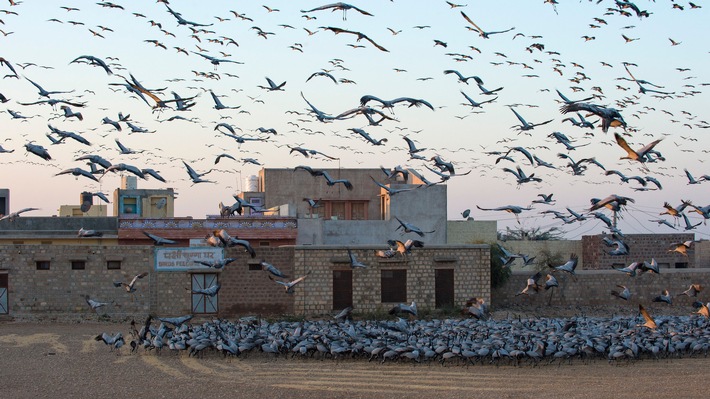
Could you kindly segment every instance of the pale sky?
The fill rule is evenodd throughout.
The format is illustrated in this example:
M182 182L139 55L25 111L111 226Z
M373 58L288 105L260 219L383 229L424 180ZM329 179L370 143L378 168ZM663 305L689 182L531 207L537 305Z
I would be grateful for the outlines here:
M178 193L176 215L200 218L217 213L218 202L230 202L248 175L255 175L261 167L368 168L404 166L415 168L432 181L438 178L424 166L433 167L433 162L409 159L403 134L416 141L426 159L437 155L454 164L458 173L471 173L448 180L448 218L460 220L462 210L471 208L474 219L499 220L499 229L518 226L514 218L503 212L483 212L475 207L528 206L540 194L554 194L556 205L536 205L520 217L523 228L560 226L570 239L601 232L605 226L595 219L565 225L540 210L585 211L591 198L616 194L634 198L618 227L626 233L674 232L649 220L662 218L664 201L678 207L683 199L707 207L710 182L689 185L684 168L696 178L710 174L710 166L704 163L710 150L707 86L710 82L709 7L694 8L687 2L637 0L636 6L651 15L639 18L631 7L620 10L615 1L560 1L556 8L544 1L469 1L453 8L444 1L362 1L349 3L370 14L325 10L302 13L331 3L311 1L282 1L256 2L171 0L169 6L187 21L208 25L195 34L188 25L179 25L162 2L113 2L125 9L103 7L94 1L52 1L26 0L13 7L5 1L0 12L0 55L14 67L20 77L0 79L1 111L11 110L31 118L19 119L0 111L0 145L13 153L0 153L3 174L0 187L11 189L11 211L26 207L42 208L26 216L55 215L61 204L77 204L82 190L110 193L121 184L119 174L106 174L98 184L84 177L55 174L68 168L89 168L75 157L93 153L113 162L158 170L168 182L138 180L139 188L174 188ZM663 137L656 148L667 160L646 165L618 159L626 154L614 141L614 132L625 133L620 127L608 130L574 127L559 110L561 103L555 89L574 100L597 95L590 103L618 109L628 124L626 139L634 150ZM436 110L399 104L382 112L393 119L371 127L363 116L323 124L310 114L301 93L318 109L333 116L357 107L364 94L391 100L402 96L425 100ZM170 99L173 91L183 97L198 96L190 111L157 111L113 83L125 83L130 73L146 87L162 99ZM635 181L627 183L591 164L582 176L573 176L559 152L575 159L594 157L609 170L659 179L664 189L648 184L643 192ZM70 109L81 112L84 119L66 118L47 104L21 105L43 99L28 78L50 91L71 91L49 97L87 105ZM472 78L466 85L444 69L480 77L489 91L501 87L496 100L472 111L460 91L480 102L496 97L483 95ZM496 156L484 153L521 146L558 169L534 167L517 151L495 165ZM69 139L58 145L50 144L48 125L83 136L91 146ZM155 133L132 133L125 122L121 131L101 122L104 116L117 121L119 112L130 115L130 122ZM214 130L221 121L234 126L238 135L269 140L239 144ZM288 145L315 149L340 160L310 159L289 151ZM216 169L204 177L216 183L191 184L182 160L200 172ZM502 170L516 167L543 180L517 186L513 175ZM509 107L515 105L516 111L530 123L552 122L522 133L510 127L519 124ZM71 61L85 54L109 63L113 76L96 67ZM53 159L48 162L24 150L29 141L46 147ZM641 93L624 68L625 61L634 77L658 86L644 87L671 94ZM547 136L558 130L582 147L571 151ZM382 146L373 146L350 130L361 128L376 140L387 138ZM325 26L363 33L388 52L352 34L327 31ZM483 30L508 32L481 37L461 15L462 11ZM140 154L120 155L114 143L117 139ZM223 104L240 108L216 110L209 90L220 96ZM265 91L266 77L285 85L282 91ZM196 53L240 63L222 62L216 67ZM707 225L695 228L696 238L709 238ZM340 84L322 76L308 77L326 69ZM276 129L277 135L258 133L259 127ZM263 166L242 163L244 157L257 159ZM703 220L697 213L687 213L693 224ZM213 162L223 152L238 160L224 159ZM0 67L2 74L13 74L7 65ZM176 115L192 120L166 121ZM382 110L373 100L366 105Z

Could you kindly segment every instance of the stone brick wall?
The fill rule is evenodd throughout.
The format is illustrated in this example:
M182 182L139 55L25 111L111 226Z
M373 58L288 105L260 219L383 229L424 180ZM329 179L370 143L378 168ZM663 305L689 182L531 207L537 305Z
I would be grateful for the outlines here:
M289 277L285 279L276 279L291 281L300 275L294 272L293 262L294 256L292 245L284 247L256 247L257 257L253 259L243 252L242 248L228 248L225 256L239 259L226 266L219 277L222 287L219 293L219 299L220 315L233 316L248 314L292 314L294 298L292 294L286 294L284 287L269 279L269 273L262 270L258 263L263 260L271 264ZM298 285L296 290L302 288Z
M620 256L616 255L609 255L609 251L615 247L607 247L602 241L603 235L583 236L582 241L584 260L584 269L604 270L609 268L614 264L623 264L624 266L637 261L649 261L654 257L659 264L667 264L672 268L679 262L688 262L687 268L695 268L695 243L688 252L688 256L668 252L668 248L674 243L694 240L694 234L678 233L674 234L628 234L622 239L629 247L629 255Z
M103 302L114 302L101 311L113 316L119 317L148 314L150 307L150 288L152 281L156 276L151 267L150 247L140 246L24 245L0 246L0 268L8 271L9 285L8 289L10 314L18 316L29 316L33 314L93 314L82 295L88 295L95 300ZM151 273L136 284L137 291L132 295L126 292L123 287L117 288L113 286L114 281L130 282L134 275L147 271ZM107 260L121 260L120 270L107 270ZM50 261L50 270L37 270L36 261ZM72 270L72 261L85 261L85 270Z
M526 286L526 279L536 272L515 272L504 286L493 291L492 303L494 308L514 306L543 306L547 305L574 306L614 306L627 304L636 308L639 303L650 307L654 298L660 295L662 290L667 289L673 297L687 289L691 283L710 287L710 268L699 269L663 269L659 275L646 273L635 277L630 277L624 273L612 270L585 270L577 272L576 278L568 274L555 273L560 285L559 289L553 288L549 291L541 291L537 294L514 296ZM611 295L610 290L618 290L617 285L627 286L633 295L628 302ZM690 304L695 300L684 296L673 299L673 306L682 306L687 308L689 314L692 310ZM704 292L699 295L698 299L707 301L708 294ZM544 271L539 282L544 284L546 274Z
M586 265L584 261L584 254L582 248L582 240L542 240L538 241L532 240L511 241L497 242L507 250L514 253L525 254L531 257L536 256L540 260L542 251L547 251L551 256L560 255L566 261L572 253L577 254L579 259L577 270L585 269ZM516 259L511 266L511 270L524 270L522 260ZM528 265L526 268L529 269Z
M8 270L10 316L21 318L74 317L95 317L82 296L89 295L94 300L113 303L99 311L115 320L130 317L138 320L150 313L161 318L191 314L192 307L190 289L192 274L201 272L218 273L218 280L222 286L218 296L218 317L234 317L247 314L295 314L313 316L333 314L333 270L349 269L346 246L304 246L256 247L257 257L252 259L239 247L225 248L225 256L238 259L221 270L156 271L153 246L39 245L0 245L0 270ZM490 253L488 245L431 246L416 248L404 259L385 260L375 257L373 246L351 246L361 261L370 267L353 271L353 305L357 313L389 309L394 303L381 303L381 269L407 269L407 302L416 301L420 310L435 309L435 269L454 269L454 303L458 306L474 295L490 301ZM287 281L309 273L306 279L295 287L295 294L286 294L284 287L271 280L258 264L262 259L274 265L289 277ZM134 295L112 285L114 281L129 282L135 275L146 271L150 274L137 282ZM72 270L71 260L85 260L85 270ZM107 270L108 260L121 260L121 270ZM37 270L36 261L50 261L50 270Z
M350 246L360 262L366 264L369 268L353 270L353 300L355 312L369 312L387 310L395 303L381 303L381 269L407 269L407 302L416 301L418 310L435 309L435 268L454 269L454 303L463 305L468 298L475 296L490 301L490 253L488 245L432 246L416 248L405 259L384 259L376 257L374 253L375 249L383 249L366 246ZM295 293L294 314L318 315L333 314L333 294L332 290L333 270L349 269L346 247L319 246L297 246L295 250L295 273L300 276L310 271L308 277Z

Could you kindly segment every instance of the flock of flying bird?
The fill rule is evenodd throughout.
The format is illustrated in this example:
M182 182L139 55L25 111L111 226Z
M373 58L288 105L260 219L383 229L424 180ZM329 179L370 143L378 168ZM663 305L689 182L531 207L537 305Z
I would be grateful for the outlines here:
M385 41L377 30L377 12L342 2L290 10L263 5L263 19L232 9L210 21L189 18L179 5L160 0L145 13L114 2L87 3L84 7L58 7L56 17L42 22L69 36L88 28L93 49L110 40L123 28L98 25L80 17L87 11L102 18L128 20L166 38L142 40L155 48L139 50L174 63L168 71L176 70L178 64L210 65L213 71L195 67L193 79L181 75L148 85L140 80L140 60L90 54L69 54L63 71L58 63L46 65L0 53L0 67L5 75L0 90L12 128L48 129L47 141L32 132L8 137L0 148L2 164L36 170L57 169L51 176L73 175L85 191L100 193L107 172L130 174L162 184L187 184L186 195L236 188L225 182L246 167L262 167L266 158L302 155L308 162L362 162L377 158L389 170L402 166L427 170L437 176L424 186L464 179L512 176L515 188L533 187L537 190L568 173L575 185L616 176L631 190L650 192L664 189L660 177L677 178L663 155L672 139L677 146L688 147L695 131L710 127L698 114L668 110L675 104L692 104L704 85L685 68L677 68L687 85L670 90L661 82L649 82L647 66L625 60L614 66L606 59L599 61L615 77L617 94L601 83L592 87L591 67L567 60L540 37L513 27L487 31L480 26L495 25L493 20L483 23L475 5L440 2L448 21L470 34L467 50L455 49L454 38L444 40L436 26L415 25L410 30L387 27L390 37ZM431 93L430 80L439 81L443 91L455 84L471 112L460 117L462 123L479 117L507 97L505 87L485 88L488 82L502 78L470 73L484 68L471 66L488 57L494 69L506 67L511 79L519 67L538 76L545 67L559 74L557 96L564 119L548 135L551 144L541 145L523 144L529 139L538 144L537 132L557 121L553 114L531 123L529 113L537 104L505 104L512 112L497 118L517 120L512 135L503 134L493 148L480 153L497 157L493 166L480 159L474 144L464 147L470 160L448 147L419 144L432 141L404 119L427 125L426 119L439 120L452 106L418 97L382 97L361 92L357 105L337 110L332 106L342 102L325 100L310 88L316 86L329 96L338 93L327 87L348 86L346 92L379 85L338 76L351 75L363 56L382 57L400 52L393 45L399 37L416 34L435 36L433 48L441 48L442 69L423 69L431 75L410 80L407 91ZM276 79L266 76L266 85L249 84L237 74L250 58L239 50L259 42L259 51L274 51L270 43L287 35L295 41L286 51L299 62L309 59L309 51L321 41L341 43L322 36L327 32L355 40L324 65L295 85L292 77ZM600 11L588 28L602 32L622 23L625 36L641 25L660 17L660 11L646 10L629 1L613 0L578 5ZM169 131L186 129L214 132L209 140L189 138L205 148L199 156L166 152L172 145ZM286 96L297 101L294 109L286 110L288 133L281 127L250 126L240 121L258 113L263 121L273 121L274 108L262 109ZM640 122L653 116L667 115L681 133L669 132L644 145L638 142L641 135L659 136L660 132L647 133L630 121L635 116ZM617 142L619 155L634 162L607 167L601 163L602 154L572 157L572 151L579 152ZM3 26L21 31L25 11L22 2L12 2L1 19ZM62 71L84 74L91 86L50 83ZM522 55L504 54L488 46L505 41L523 45ZM97 91L128 108L130 113L99 105ZM671 3L677 12L700 13L702 6ZM479 209L519 213L531 207L515 205ZM696 179L687 168L688 185L703 184L710 176L701 172ZM274 23L294 16L301 19L303 34L295 24ZM543 160L550 151L568 164L561 165ZM557 2L545 2L544 11L559 13ZM708 219L707 206L698 205L691 210ZM256 37L230 35L238 26ZM342 21L333 20L326 11L342 11ZM329 177L322 174L328 187L343 184ZM367 33L351 28L361 23L367 24ZM550 87L540 87L538 97L546 97ZM31 116L16 110L18 106L31 112L45 111ZM632 60L637 40L626 49ZM405 68L394 68L394 75L407 75ZM612 128L615 136L612 143L604 140ZM86 116L101 113L100 124ZM638 167L644 174L634 175L625 172ZM669 46L682 48L681 40L672 40ZM36 88L38 99L33 99L27 88ZM691 220L684 227L690 231L698 225ZM26 157L13 153L23 145ZM207 104L213 111L194 112ZM8 32L1 40L10 41L15 37ZM710 150L701 148L685 148L689 152ZM407 142L394 140L395 131ZM565 147L557 151L549 149L555 144ZM563 223L583 220L558 218ZM638 88L638 96L624 93ZM174 56L165 53L173 44ZM241 97L247 95L250 107Z

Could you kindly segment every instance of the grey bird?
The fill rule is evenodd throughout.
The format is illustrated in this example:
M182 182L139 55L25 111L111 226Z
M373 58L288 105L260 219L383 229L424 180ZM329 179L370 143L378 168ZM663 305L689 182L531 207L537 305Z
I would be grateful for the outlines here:
M91 308L93 310L97 312L98 314L98 309L105 306L109 305L111 303L106 302L102 302L91 299L89 295L82 295L86 302Z
M532 210L532 207L523 207L519 206L509 205L493 208L483 208L477 205L477 209L485 211L504 211L515 215L517 222L520 223L519 214L526 210Z
M212 268L217 269L217 270L222 269L227 265L237 260L237 258L225 258L223 259L211 261L193 260L193 262Z
M264 89L268 91L283 91L283 87L285 86L286 82L286 81L283 82L279 84L277 84L271 79L267 77L265 78L269 86L268 87L259 85L256 86L263 89Z
M424 232L423 230L418 227L411 224L403 221L397 217L395 216L393 217L399 222L399 226L395 229L395 231L401 229L406 233L414 233L422 237L426 234L436 232L434 231Z
M613 108L609 108L588 103L582 102L575 102L571 103L567 103L562 106L560 110L564 114L571 112L586 111L596 115L602 119L602 130L605 134L610 127L614 127L621 126L625 128L627 125L619 111Z
M631 296L631 292L630 291L626 286L620 285L615 286L622 289L621 290L621 291L616 290L612 290L611 289L610 294L614 296L624 300L628 300Z
M668 290L663 290L661 294L662 295L656 296L653 300L653 302L662 302L666 303L670 305L672 304L672 297L669 292Z
M138 168L132 165L123 163L119 163L117 164L112 164L109 168L105 169L102 179L106 172L108 172L125 171L133 174L142 179L146 179L145 174Z
M215 104L213 108L217 110L232 109L238 109L242 107L240 106L236 106L232 107L224 105L219 98L214 92L210 90L210 94Z
M75 168L67 169L62 171L55 174L55 176L66 174L70 174L74 176L83 176L92 180L99 182L99 179L90 172L77 167Z
M192 294L200 294L205 295L211 297L213 297L217 295L221 287L221 283L217 282L215 284L207 288L197 289L194 288L190 290Z
M398 304L391 308L388 313L391 315L397 315L401 313L405 313L410 314L416 317L418 314L416 302L412 301L410 305L402 304Z
M548 120L540 123L530 123L525 120L514 108L510 108L520 122L521 126L515 125L513 127L520 131L528 131L533 129L538 126L547 124L553 121L553 119Z
M50 160L52 159L46 148L40 145L31 143L28 143L24 145L27 152L31 153L45 160Z
M346 3L340 2L325 5L313 8L309 10L301 10L302 13L307 13L324 10L331 9L331 11L339 10L343 10L343 20L346 21L346 14L348 10L353 10L357 11L362 14L368 16L372 16L374 15L364 10L352 5Z
M194 170L191 166L184 161L183 162L183 163L186 168L188 174L193 184L202 183L215 183L214 181L206 180L201 177L213 171L213 169L208 170L207 172L199 173Z
M469 79L473 79L477 84L482 85L484 84L483 80L480 77L476 76L463 76L459 71L455 70L444 70L443 74L453 74L457 76L458 77L458 81L467 84ZM465 93L461 92L469 101L469 102L473 103L473 102Z
M353 252L348 248L347 250L348 254L350 267L354 269L355 268L367 268L368 266L357 260L357 259Z
M173 240L167 239L156 235L145 231L143 231L143 234L147 236L149 238L154 242L154 245L159 246L163 245L168 244L168 245L177 244L177 242Z
M286 278L288 277L277 268L273 265L263 260L259 263L262 269L262 270L266 271L272 275L282 278Z
M102 232L91 229L85 229L81 227L77 234L77 237L84 238L98 237L102 237L103 233Z
M575 270L577 266L578 262L578 256L574 253L570 255L570 259L563 265L556 266L549 264L547 265L555 270L552 271L560 271L569 273L573 275L575 274Z

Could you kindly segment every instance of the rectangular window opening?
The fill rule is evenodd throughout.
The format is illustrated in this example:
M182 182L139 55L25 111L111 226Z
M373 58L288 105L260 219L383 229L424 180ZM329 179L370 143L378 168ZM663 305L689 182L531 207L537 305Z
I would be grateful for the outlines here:
M36 261L36 270L50 270L50 261L46 260L41 260L43 261Z
M74 270L85 270L86 262L83 260L72 260L71 263L71 269Z
M119 260L108 260L106 263L108 271L109 270L120 270L121 268L121 261Z

